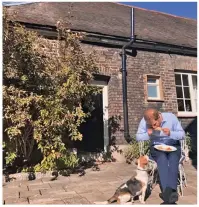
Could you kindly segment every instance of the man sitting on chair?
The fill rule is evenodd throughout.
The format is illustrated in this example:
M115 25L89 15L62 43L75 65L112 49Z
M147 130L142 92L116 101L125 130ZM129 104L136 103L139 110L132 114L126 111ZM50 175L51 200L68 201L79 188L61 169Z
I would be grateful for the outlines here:
M181 151L180 140L184 139L185 133L180 123L175 115L171 113L165 113L167 112L162 113L155 109L150 108L144 112L144 116L139 125L138 130L136 136L136 141L141 141L150 140L150 152L151 156L157 164L158 171L160 180L162 194L161 192L160 197L164 200L164 204L170 204L174 203L178 201L177 185L178 179L178 168L179 162L181 155ZM153 147L156 145L161 145L161 144L173 146L177 149L176 151L168 152L158 150Z

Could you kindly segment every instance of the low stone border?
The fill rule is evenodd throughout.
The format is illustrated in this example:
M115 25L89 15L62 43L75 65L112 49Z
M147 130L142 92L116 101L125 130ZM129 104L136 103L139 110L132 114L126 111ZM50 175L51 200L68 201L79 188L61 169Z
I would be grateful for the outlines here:
M20 172L22 173L9 174L9 178L12 180L10 180L11 182L18 181L22 181L27 180L27 181L29 180L28 175L29 177L29 172ZM48 177L50 180L50 176L51 178L54 177L52 174L53 171L49 171L45 173L38 172L34 172L36 179L34 180L39 179L40 179ZM7 182L6 181L5 175L2 176L3 180L3 184Z

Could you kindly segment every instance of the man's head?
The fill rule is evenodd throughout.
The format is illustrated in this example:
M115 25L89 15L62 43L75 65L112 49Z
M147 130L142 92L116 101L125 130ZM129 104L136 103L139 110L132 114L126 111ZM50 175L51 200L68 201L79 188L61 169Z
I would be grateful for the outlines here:
M144 113L144 118L146 122L149 127L155 129L159 127L160 127L162 121L162 117L160 112L158 110L151 108L147 109Z

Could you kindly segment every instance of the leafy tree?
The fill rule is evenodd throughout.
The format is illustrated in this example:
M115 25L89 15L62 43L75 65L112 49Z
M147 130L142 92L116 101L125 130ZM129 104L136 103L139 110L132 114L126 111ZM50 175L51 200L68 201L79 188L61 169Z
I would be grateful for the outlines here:
M95 63L95 58L94 54L85 54L80 45L81 33L76 33L72 32L65 27L63 23L58 22L57 27L57 48L52 50L51 41L47 41L36 33L25 28L21 25L11 20L4 8L3 19L3 111L4 145L6 164L13 164L17 159L30 161L35 145L42 153L42 161L34 168L39 169L50 170L56 168L68 166L74 166L78 163L76 157L68 151L67 144L72 140L82 140L82 135L79 131L79 127L85 118L89 116L89 112L84 112L82 104L82 99L92 109L92 103L91 96L98 93L99 89L90 85L94 73L98 73L98 69ZM47 54L46 51L52 51Z

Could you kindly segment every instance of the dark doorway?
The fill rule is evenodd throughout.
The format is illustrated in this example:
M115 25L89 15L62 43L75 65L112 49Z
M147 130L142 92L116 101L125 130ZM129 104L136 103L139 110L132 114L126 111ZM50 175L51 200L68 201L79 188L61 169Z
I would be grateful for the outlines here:
M86 122L81 124L80 129L81 134L82 132L83 137L82 141L76 141L74 144L78 151L93 152L99 152L103 150L104 150L104 134L103 115L103 99L102 92L96 95L93 95L92 100L93 98L94 105L94 109L91 113L91 117L87 118ZM87 110L86 107L85 110Z

